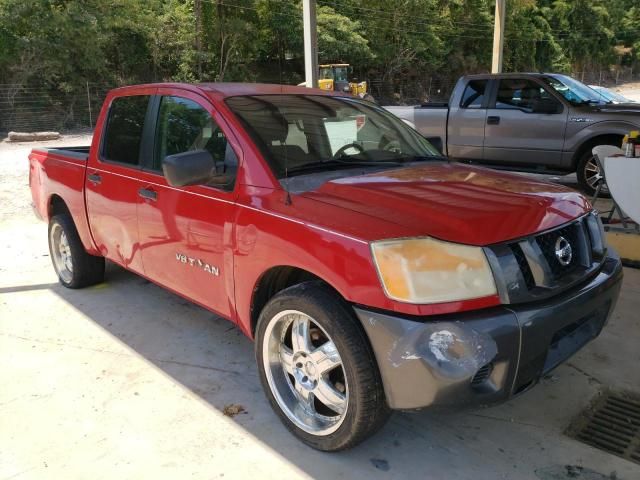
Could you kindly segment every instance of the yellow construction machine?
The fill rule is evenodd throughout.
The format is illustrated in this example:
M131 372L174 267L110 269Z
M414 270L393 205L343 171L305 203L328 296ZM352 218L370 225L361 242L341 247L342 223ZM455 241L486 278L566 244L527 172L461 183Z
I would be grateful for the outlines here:
M331 91L347 92L354 96L370 100L371 98L367 91L367 81L357 82L350 82L348 78L352 70L350 64L321 64L319 68L318 85L320 89Z

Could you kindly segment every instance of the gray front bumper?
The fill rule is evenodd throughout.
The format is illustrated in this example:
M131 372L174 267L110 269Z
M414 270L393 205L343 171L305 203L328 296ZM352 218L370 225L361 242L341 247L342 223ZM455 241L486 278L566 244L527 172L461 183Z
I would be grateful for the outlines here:
M383 381L388 404L392 409L412 409L438 405L451 406L495 403L522 392L537 382L540 377L567 359L599 334L614 306L621 288L622 268L619 258L610 253L599 272L584 284L549 300L525 305L496 307L480 311L434 317L414 318L403 318L394 313L370 311L362 307L355 307L355 311L368 336L374 351Z

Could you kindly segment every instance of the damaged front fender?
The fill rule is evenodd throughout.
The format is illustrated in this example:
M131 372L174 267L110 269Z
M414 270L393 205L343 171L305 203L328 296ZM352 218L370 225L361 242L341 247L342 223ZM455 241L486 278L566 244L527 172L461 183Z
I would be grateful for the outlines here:
M356 308L356 312L371 342L380 370L389 406L395 409L413 409L436 405L463 405L469 403L492 403L509 396L516 366L511 364L518 357L519 343L519 327L514 315L504 310L496 311L494 316L487 316L485 311L481 318L473 314L457 315L455 321L445 320L420 322ZM491 366L486 380L479 384L471 382L479 370L487 365Z

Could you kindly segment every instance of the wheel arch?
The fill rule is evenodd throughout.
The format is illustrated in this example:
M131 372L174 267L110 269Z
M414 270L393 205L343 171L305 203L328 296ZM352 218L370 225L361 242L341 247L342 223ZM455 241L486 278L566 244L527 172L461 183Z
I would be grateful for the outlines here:
M46 221L49 222L53 216L63 214L69 215L80 237L82 243L86 251L92 255L96 255L100 256L101 252L95 247L84 208L84 199L82 199L82 203L79 208L73 205L73 202L69 203L65 201L63 197L57 193L51 193L46 204L46 218L42 218Z
M316 274L302 268L289 265L279 265L277 266L272 266L261 274L254 286L251 299L250 314L250 332L252 339L254 336L257 322L261 312L268 301L281 291L294 285L309 281L318 281L322 283L334 292L340 298L344 299L340 292L327 281Z
M67 214L71 215L70 211L66 203L61 196L56 194L52 194L49 199L47 205L47 220L51 219L53 216L61 214Z
M597 145L610 144L620 144L624 135L619 133L606 133L604 134L598 134L590 137L583 141L577 149L572 159L572 170L576 170L579 162L585 152Z

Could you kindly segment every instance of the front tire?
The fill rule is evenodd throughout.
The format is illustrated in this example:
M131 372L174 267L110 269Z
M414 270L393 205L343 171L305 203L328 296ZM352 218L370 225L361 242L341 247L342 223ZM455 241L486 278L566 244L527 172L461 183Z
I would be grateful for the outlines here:
M595 194L597 186L602 180L602 176L599 165L598 166L590 147L580 158L577 164L576 174L578 183L582 191L591 196ZM600 192L604 196L608 195L608 189L604 185Z
M261 312L256 331L255 353L261 382L271 406L287 428L307 445L322 451L337 451L351 448L366 439L383 426L390 414L377 365L365 334L348 305L331 290L320 282L306 282L283 290L271 299Z
M54 268L61 284L68 288L77 289L104 282L105 261L103 257L99 257L88 254L84 248L70 214L60 214L54 216L50 219L48 232L50 254Z

